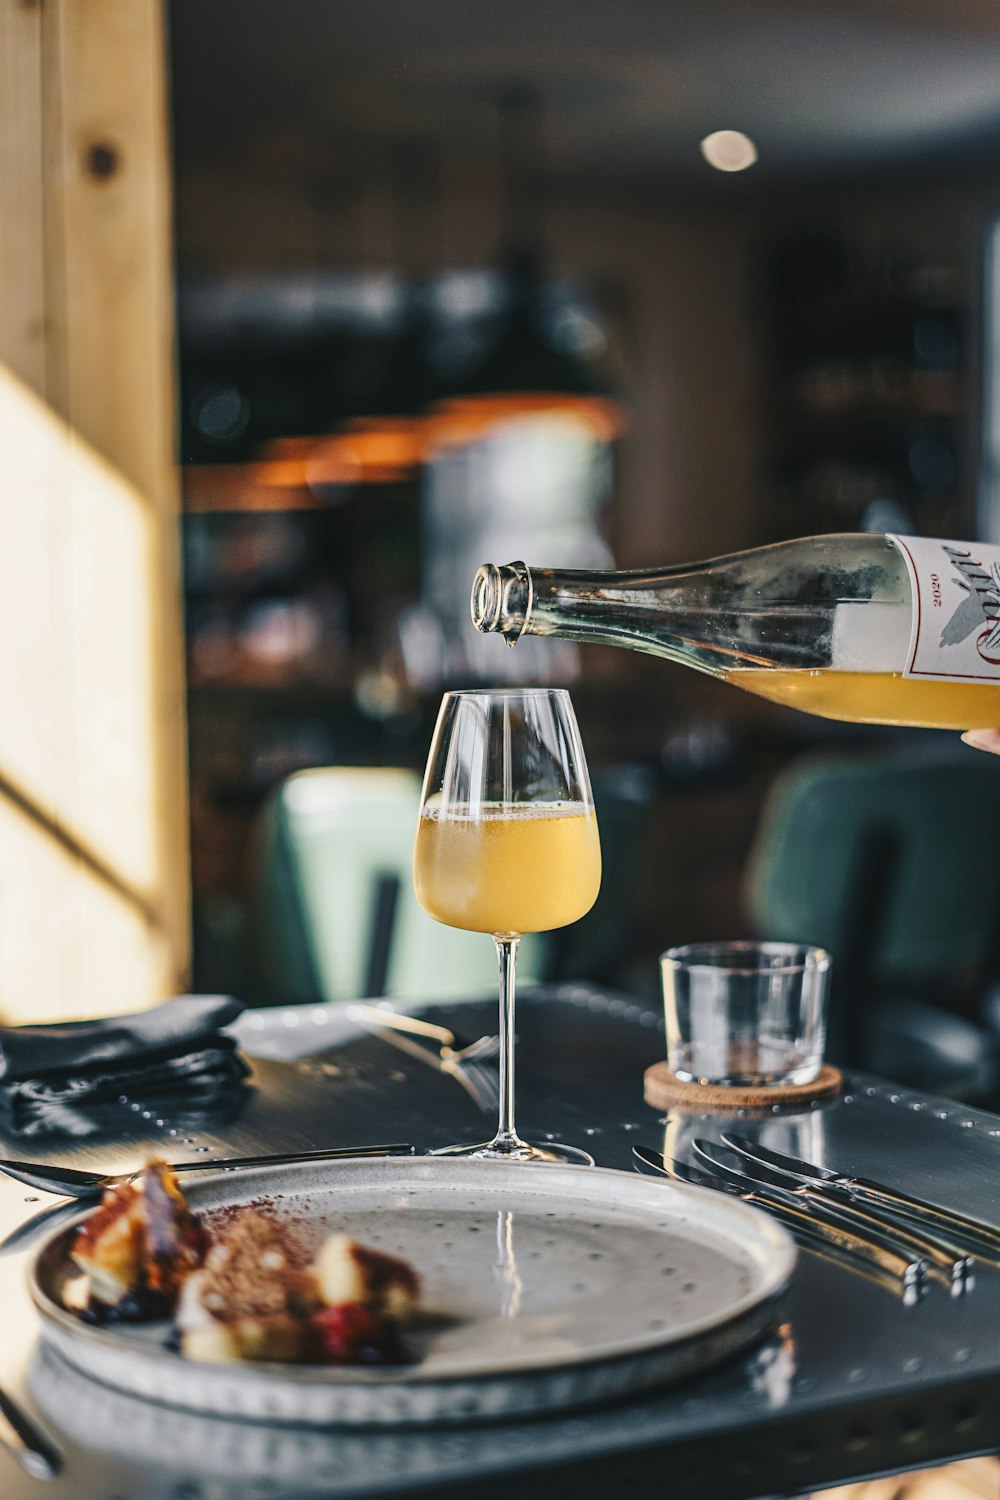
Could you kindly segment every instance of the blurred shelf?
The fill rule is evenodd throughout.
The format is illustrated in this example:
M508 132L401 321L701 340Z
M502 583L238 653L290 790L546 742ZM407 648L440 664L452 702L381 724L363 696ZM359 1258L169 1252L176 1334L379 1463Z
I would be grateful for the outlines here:
M215 701L253 706L265 704L269 707L294 706L302 704L321 705L331 709L356 708L356 699L350 686L309 680L276 682L242 682L227 680L188 683L188 698L196 702Z
M808 406L798 401L789 401L784 417L785 426L797 434L821 437L826 433L836 432L839 437L842 429L862 431L866 429L890 428L896 429L908 423L915 428L923 426L943 426L951 423L960 409L957 405L932 407L906 403L823 408Z
M255 511L323 511L329 509L328 503L303 486L280 486L264 481L258 465L249 462L217 465L186 464L181 466L180 474L184 510L189 513L239 513Z

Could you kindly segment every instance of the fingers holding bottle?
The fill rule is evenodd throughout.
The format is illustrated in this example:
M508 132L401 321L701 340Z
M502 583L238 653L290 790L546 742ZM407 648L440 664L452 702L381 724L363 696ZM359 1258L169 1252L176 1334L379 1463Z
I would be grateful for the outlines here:
M996 754L1000 754L1000 729L976 729L965 732L962 736L963 742L975 748L987 751Z

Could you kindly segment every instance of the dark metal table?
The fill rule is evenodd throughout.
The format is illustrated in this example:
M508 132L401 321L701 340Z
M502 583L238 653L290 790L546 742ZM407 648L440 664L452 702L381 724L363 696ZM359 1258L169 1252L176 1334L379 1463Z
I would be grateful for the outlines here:
M0 1186L0 1383L38 1417L66 1455L64 1473L48 1484L30 1479L0 1450L1 1500L219 1500L295 1500L301 1496L365 1496L427 1489L436 1494L476 1493L478 1500L545 1496L672 1495L727 1500L795 1492L864 1475L1000 1449L1000 1271L983 1268L971 1293L954 1299L939 1285L911 1308L890 1292L806 1252L769 1341L729 1366L635 1401L543 1420L448 1430L331 1433L260 1427L174 1412L107 1391L41 1352L23 1277L36 1232L66 1213L42 1196L4 1179ZM491 1126L455 1081L358 1030L330 1007L250 1013L239 1022L245 1045L255 1056L255 1091L236 1125L195 1134L133 1101L123 1104L120 1136L49 1152L52 1158L80 1165L133 1166L151 1145L172 1159L408 1139L419 1150L488 1134ZM546 1132L588 1146L600 1165L629 1169L632 1143L664 1144L681 1156L695 1134L715 1135L735 1121L718 1116L657 1113L642 1101L642 1070L663 1053L662 1021L646 1004L581 985L562 985L522 997L519 1013L519 1122L528 1135ZM783 1149L873 1175L1000 1225L1000 1118L854 1077L841 1100L793 1113L738 1118L739 1128ZM435 1010L473 1035L495 1024L495 1004ZM43 1155L7 1141L3 1154Z

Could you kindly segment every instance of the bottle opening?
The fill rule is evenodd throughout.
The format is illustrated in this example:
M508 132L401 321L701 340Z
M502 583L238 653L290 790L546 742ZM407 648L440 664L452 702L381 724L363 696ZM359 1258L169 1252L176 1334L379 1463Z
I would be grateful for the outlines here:
M486 563L478 569L474 578L471 599L471 614L474 625L481 632L500 632L511 645L516 642L525 626L530 612L533 595L529 570L522 561L501 566Z
M499 568L494 564L484 564L478 568L473 581L471 600L472 621L478 631L485 633L495 631L499 628L502 604L502 588Z

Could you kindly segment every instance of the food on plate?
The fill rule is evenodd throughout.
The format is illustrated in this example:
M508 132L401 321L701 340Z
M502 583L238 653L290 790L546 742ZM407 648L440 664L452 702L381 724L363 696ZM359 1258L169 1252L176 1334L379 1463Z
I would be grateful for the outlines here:
M241 1212L207 1255L204 1268L186 1282L177 1315L182 1352L197 1361L260 1360L309 1363L370 1364L402 1361L399 1323L415 1309L419 1287L415 1271L404 1262L355 1243L345 1234L330 1235L312 1261L305 1260L299 1243L285 1225L249 1207Z
M328 1307L354 1303L363 1304L387 1316L403 1320L413 1312L419 1293L419 1280L414 1270L407 1262L360 1245L342 1233L335 1233L324 1242L314 1262L313 1269L323 1301Z
M419 1279L412 1266L403 1260L360 1245L340 1232L327 1238L314 1262L314 1272L325 1305L315 1318L324 1358L332 1363L402 1363L406 1357L400 1337L400 1326L415 1312L419 1297Z
M247 1359L299 1362L310 1357L310 1317L322 1306L314 1280L282 1223L250 1207L239 1214L207 1253L204 1267L186 1283L176 1318L183 1352L192 1359L207 1362Z
M420 1281L409 1263L358 1243L342 1232L329 1235L315 1251L296 1223L280 1216L266 1198L239 1209L220 1210L203 1221L192 1212L170 1167L155 1159L133 1180L109 1193L76 1233L70 1254L83 1276L66 1301L95 1322L175 1319L180 1350L198 1362L260 1361L349 1364L403 1363L406 1359L400 1326L416 1310Z
M170 1316L185 1279L201 1265L208 1242L200 1220L192 1213L172 1171L163 1161L151 1160L136 1179L106 1193L99 1208L79 1227L71 1251L72 1259L86 1275L87 1306L92 1316L124 1320Z

